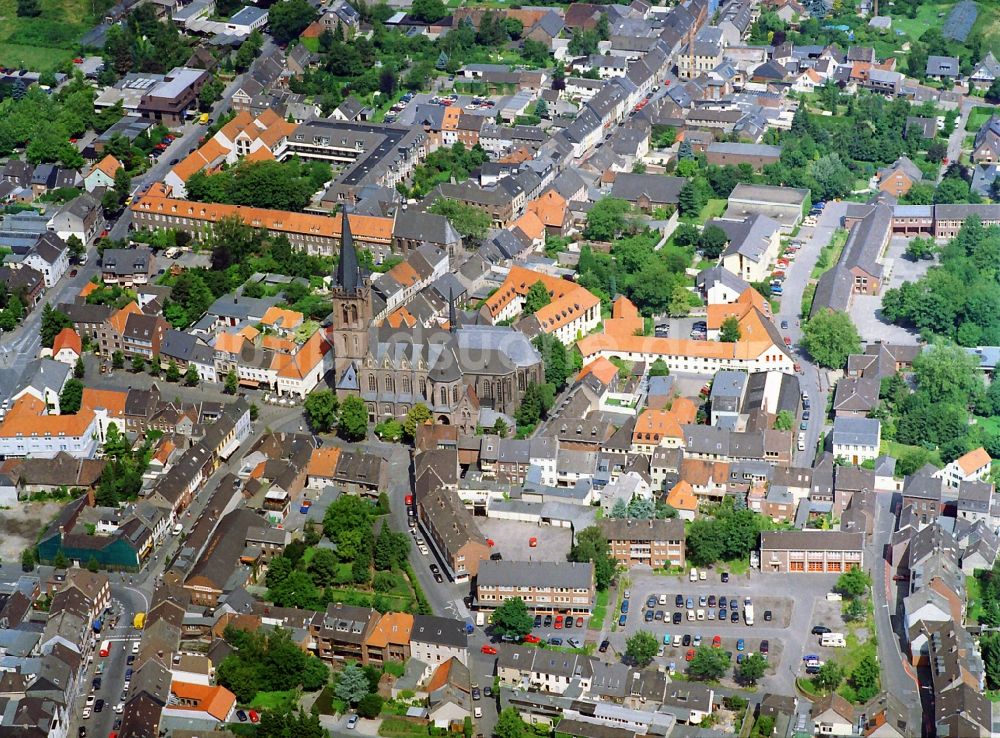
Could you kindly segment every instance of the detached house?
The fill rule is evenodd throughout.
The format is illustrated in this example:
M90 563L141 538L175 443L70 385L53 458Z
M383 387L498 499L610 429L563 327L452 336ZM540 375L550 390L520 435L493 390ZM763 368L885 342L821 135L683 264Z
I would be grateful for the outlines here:
M963 482L985 481L989 478L992 460L989 454L983 447L979 447L954 460L936 473L935 477L943 479L947 487L958 489Z

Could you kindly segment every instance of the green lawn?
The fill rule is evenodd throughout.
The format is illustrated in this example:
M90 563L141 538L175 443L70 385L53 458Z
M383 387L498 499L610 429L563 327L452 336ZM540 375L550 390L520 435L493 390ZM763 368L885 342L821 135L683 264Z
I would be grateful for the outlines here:
M691 222L699 224L703 224L708 220L712 218L719 217L725 212L728 202L726 199L711 199L695 218L684 218L685 222Z
M284 691L258 692L250 703L249 707L256 709L279 710L291 709L297 700L297 694L296 690L288 690Z
M810 276L813 279L817 279L830 268L836 264L839 259L848 238L848 231L839 227L834 233L827 245L822 248Z
M996 112L996 108L984 106L975 106L970 112L965 128L968 132L975 132Z
M93 3L88 0L40 0L42 14L37 18L17 17L17 0L0 0L0 65L11 67L21 67L42 71L53 70L65 62L75 57L80 38L93 26L91 22Z
M883 439L880 446L880 453L891 456L897 459L907 451L915 449L920 447L907 445L896 442ZM944 465L937 450L928 452L928 462L941 469Z
M968 609L967 610L967 622L978 625L982 609L981 604L981 586L979 580L973 575L967 575L966 580Z
M387 738L409 738L415 736L425 736L429 734L428 725L416 725L402 718L393 716L383 718L381 724L378 729L378 734Z
M602 630L606 616L609 599L609 594L608 590L602 590L597 592L595 606L590 620L589 627L596 630Z

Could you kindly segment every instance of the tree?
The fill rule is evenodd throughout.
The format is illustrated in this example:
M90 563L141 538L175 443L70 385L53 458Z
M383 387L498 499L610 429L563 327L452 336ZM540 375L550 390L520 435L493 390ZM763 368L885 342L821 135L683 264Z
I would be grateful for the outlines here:
M132 373L138 373L143 372L146 366L146 361L141 354L133 354L130 364Z
M236 394L239 385L238 381L238 377L234 370L230 370L226 375L224 379L224 390L226 394Z
M678 196L678 208L681 214L686 217L696 217L707 204L711 194L708 182L702 177L696 177L684 185Z
M914 360L913 367L917 384L921 391L926 393L932 403L956 404L964 406L977 404L983 400L984 386L977 358L956 345L945 343L938 343L921 352Z
M374 545L373 562L376 569L382 571L403 567L406 562L409 552L409 536L404 533L392 531L388 525L383 525Z
M1000 77L992 82L985 95L985 99L995 104L1000 101Z
M526 296L523 312L526 314L533 314L543 307L551 303L551 298L547 289L542 281L540 280L531 285Z
M115 350L112 355L112 365L114 369L120 369L124 367L124 363L125 359L124 353L120 350Z
M657 654L659 646L657 639L652 633L644 630L640 630L632 636L627 639L625 655L627 661L641 668L648 666Z
M802 345L819 365L827 368L838 369L846 363L847 355L860 352L860 337L848 314L823 310L806 323L803 334Z
M82 357L78 358L74 365L74 377L78 379L83 379L85 376L86 370Z
M307 571L316 587L322 588L335 583L339 561L336 555L329 549L319 548L314 551L313 556L307 567Z
M205 111L209 111L214 103L221 98L225 88L224 84L218 79L214 77L206 83L199 92L199 104L201 109ZM239 52L237 52L237 57L239 56Z
M872 654L866 654L850 674L849 683L854 689L859 702L866 702L873 698L878 692L879 686L879 666Z
M412 441L415 437L417 426L421 425L432 417L429 408L422 403L417 403L408 411L403 423L403 431L406 438Z
M729 666L730 657L723 650L704 645L697 648L693 659L688 663L688 677L699 680L718 680L725 674Z
M87 563L86 567L90 572L95 573L99 571L100 565L96 557L92 556Z
M402 423L394 418L386 418L378 423L375 427L374 432L379 439L391 442L397 442L401 440L403 436L403 432Z
M269 10L268 25L270 34L278 44L286 44L298 37L302 31L314 21L318 14L306 0L283 0L272 5Z
M197 368L192 362L188 367L184 375L184 379L186 386L193 387L198 385L200 378Z
M534 115L541 119L547 119L549 116L549 111L548 106L544 98L539 98L534 108Z
M739 321L736 317L731 315L725 318L722 323L720 331L720 342L733 343L738 342L741 337L741 330L739 325Z
M703 230L698 239L698 245L703 254L706 259L713 260L718 259L722 254L728 241L728 237L725 232L721 227L714 225L709 225Z
M53 566L58 569L61 568L68 568L70 562L60 547L53 561Z
M519 640L531 631L535 620L529 613L523 599L519 597L512 597L505 600L491 615L490 620L494 632L498 635L512 637Z
M533 344L542 356L546 383L553 385L558 390L562 389L572 371L571 362L564 345L555 335L541 333L534 339Z
M368 719L373 719L378 717L381 712L383 705L383 699L377 694L370 693L357 702L357 708L358 714L362 717Z
M441 0L414 0L410 9L410 14L417 19L429 23L433 23L445 17L448 12L446 7Z
M610 553L609 543L600 528L596 526L589 526L578 533L574 544L571 548L568 558L571 562L585 563L589 561L594 563L595 583L599 590L606 590L613 579L617 568L617 563L615 559Z
M528 384L522 397L521 402L515 413L515 419L519 427L532 426L540 421L542 414L542 404L539 386L533 382Z
M619 236L628 226L627 216L631 211L631 205L626 201L618 198L606 197L597 202L588 213L584 234L584 238L602 241L611 241Z
M41 8L39 0L18 0L17 5L17 15L20 17L37 17L41 15Z
M909 258L914 261L932 257L935 249L935 245L933 239L915 238L910 241L905 250L905 255Z
M43 347L52 348L55 337L65 328L72 328L73 324L69 316L53 308L50 303L46 303L42 311L40 327L40 335Z
M165 376L168 382L177 383L180 379L180 370L174 359L170 359Z
M775 418L774 429L780 431L789 431L793 429L795 422L795 416L790 410L780 410Z
M813 681L817 688L826 691L833 691L837 689L843 680L844 676L842 667L834 661L826 661L820 668L818 673L813 677Z
M738 670L739 676L744 683L753 686L763 676L767 668L768 664L767 660L759 653L752 653L745 657L743 663L739 665Z
M852 598L860 598L866 594L871 585L871 577L859 567L854 567L843 573L839 577L835 586L835 590L845 596Z
M76 378L72 378L67 381L62 390L59 397L60 405L60 414L76 414L81 408L84 385L82 381Z
M509 432L509 427L502 417L497 417L491 429L492 433L497 435L501 438L506 438Z
M373 509L371 503L357 496L344 495L332 503L328 508L323 521L324 532L330 540L336 544L338 556L344 561L370 555L372 543L372 533Z
M355 664L349 664L338 676L334 690L337 697L352 705L356 705L369 694L369 684L368 679L363 669Z
M82 241L76 234L72 234L65 240L69 249L69 253L70 257L74 262L78 262L86 252L86 250Z
M30 572L34 570L36 562L36 555L33 548L27 548L23 550L21 557L21 564L23 572Z
M338 429L338 435L343 439L354 442L364 440L367 434L368 418L367 408L363 400L356 396L348 396L344 401L341 407Z
M339 402L333 390L318 390L310 393L305 400L304 407L305 416L311 430L318 433L329 432L337 423L337 417ZM229 385L229 379L227 376L226 382L227 392Z
M441 197L435 200L427 212L447 217L457 232L463 237L476 241L481 241L485 237L491 226L490 216L481 209L450 199Z
M525 738L528 734L528 727L521 717L516 708L512 707L507 707L500 712L494 730L494 734L495 738Z

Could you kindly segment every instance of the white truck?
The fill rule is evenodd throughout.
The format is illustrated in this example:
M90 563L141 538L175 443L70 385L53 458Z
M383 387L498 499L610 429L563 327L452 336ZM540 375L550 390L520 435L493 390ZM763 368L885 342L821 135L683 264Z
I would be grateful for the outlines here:
M846 641L843 633L833 632L822 634L820 641L820 645L824 647L846 647Z
M744 600L744 618L747 626L752 626L754 623L754 608L751 600L749 597Z

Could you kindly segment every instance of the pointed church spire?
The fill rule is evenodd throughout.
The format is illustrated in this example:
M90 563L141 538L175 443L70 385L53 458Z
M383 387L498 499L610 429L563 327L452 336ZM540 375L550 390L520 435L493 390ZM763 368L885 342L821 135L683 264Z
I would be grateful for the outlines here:
M453 287L449 287L449 328L451 333L455 333L457 329L457 314L453 291Z
M353 242L353 238L350 229L348 207L345 203L342 214L342 240L340 256L337 269L335 285L347 292L354 292L362 286L362 277L357 255Z

